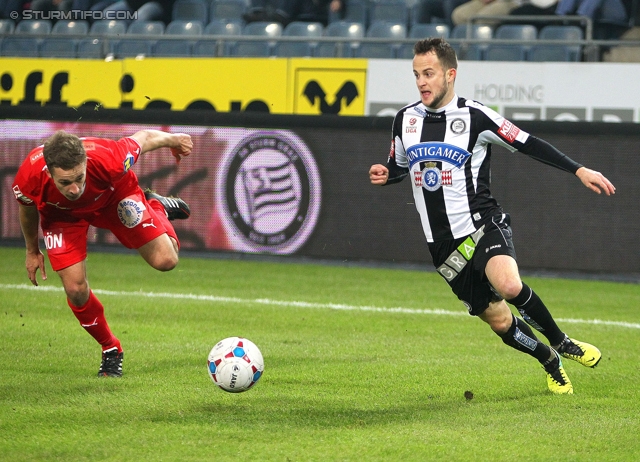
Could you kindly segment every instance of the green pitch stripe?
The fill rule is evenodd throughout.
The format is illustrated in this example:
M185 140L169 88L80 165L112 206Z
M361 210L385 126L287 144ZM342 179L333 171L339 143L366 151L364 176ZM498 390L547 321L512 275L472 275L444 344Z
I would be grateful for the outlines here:
M337 310L414 314L461 316L471 318L466 311L455 311L440 309L417 309L402 307L382 307L327 303L316 303L300 301L291 301L267 299L249 299L208 295L172 293L137 292L114 291L98 289L92 289L95 294L130 297L135 296L141 297L174 299L193 300L220 303L257 304L275 306L280 306L321 309L321 308ZM640 323L634 323L593 319L589 320L570 318L557 318L555 321L573 324L585 324L615 326L636 329L640 329ZM0 289L23 290L54 292L63 292L62 287L46 286L33 286L25 284L0 284Z

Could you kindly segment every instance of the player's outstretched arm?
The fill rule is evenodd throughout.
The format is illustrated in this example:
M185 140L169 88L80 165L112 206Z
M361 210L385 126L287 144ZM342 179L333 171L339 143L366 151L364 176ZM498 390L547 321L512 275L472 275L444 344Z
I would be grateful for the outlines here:
M173 134L157 130L141 130L130 137L136 139L141 146L141 154L153 150L164 147L170 148L172 154L178 163L184 157L188 156L192 152L193 146L190 134L178 133Z
M600 195L603 191L608 196L615 194L616 187L603 175L599 172L584 167L580 167L575 173L585 186Z
M389 171L387 167L381 164L375 164L370 167L369 174L371 183L375 185L383 185L387 183L389 176Z
M47 280L43 253L39 250L38 237L39 213L36 207L30 207L19 205L19 219L26 246L26 259L25 263L28 276L33 285L38 286L36 277L38 268L41 272L42 280Z

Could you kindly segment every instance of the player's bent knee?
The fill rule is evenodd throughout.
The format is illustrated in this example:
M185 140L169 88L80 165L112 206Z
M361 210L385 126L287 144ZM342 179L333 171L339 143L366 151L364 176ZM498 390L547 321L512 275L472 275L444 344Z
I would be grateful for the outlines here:
M87 285L75 285L71 286L65 286L65 292L68 299L75 307L80 307L86 304L89 298L89 290Z
M150 262L151 266L156 270L164 272L173 270L178 264L179 260L177 255L171 256L165 256L161 258L154 259L154 261Z
M511 279L500 281L499 287L494 287L502 297L506 300L510 300L518 296L522 289L522 282L518 279Z
M503 335L508 331L511 326L512 322L512 317L505 317L498 319L494 320L490 325L492 330L499 335Z

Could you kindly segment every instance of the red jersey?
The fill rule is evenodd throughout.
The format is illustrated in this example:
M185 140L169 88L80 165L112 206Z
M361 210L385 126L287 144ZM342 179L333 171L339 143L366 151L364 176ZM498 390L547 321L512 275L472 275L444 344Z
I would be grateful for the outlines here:
M131 168L139 158L141 147L135 139L127 137L116 141L100 138L87 137L81 139L87 154L86 184L82 197L72 202L59 192L54 182L47 174L47 168L43 154L43 145L32 150L19 168L12 187L16 199L24 206L36 206L41 213L55 212L57 216L67 213L75 218L90 219L109 202L110 198L115 194L118 186L137 185L137 177Z

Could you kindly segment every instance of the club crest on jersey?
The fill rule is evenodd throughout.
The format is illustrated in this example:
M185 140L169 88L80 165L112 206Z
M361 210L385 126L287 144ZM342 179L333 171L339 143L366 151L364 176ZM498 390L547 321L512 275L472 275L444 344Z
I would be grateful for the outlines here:
M421 172L420 170L414 171L414 183L416 187L422 187L427 190L432 192L437 190L442 186L452 186L452 170L440 170L434 162L429 162L424 164L424 168Z
M439 161L448 163L458 168L462 167L471 155L469 152L456 146L441 142L424 142L412 146L407 149L406 153L411 167L419 162L430 161Z
M139 202L130 197L122 200L118 203L117 212L120 221L128 228L132 228L138 225L143 219L146 208L141 201Z
M124 170L126 173L135 163L135 159L133 155L129 152L126 156L123 162Z
M461 134L465 132L466 128L466 124L464 120L459 118L456 118L451 122L450 127L451 131L455 134Z

